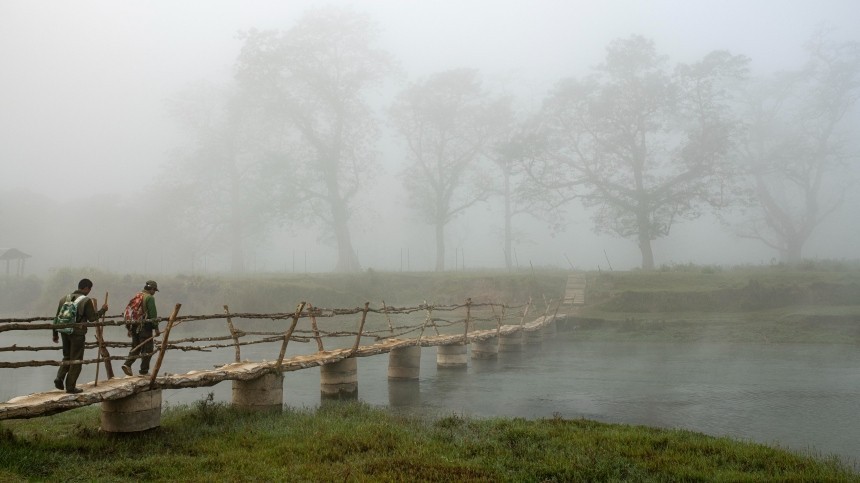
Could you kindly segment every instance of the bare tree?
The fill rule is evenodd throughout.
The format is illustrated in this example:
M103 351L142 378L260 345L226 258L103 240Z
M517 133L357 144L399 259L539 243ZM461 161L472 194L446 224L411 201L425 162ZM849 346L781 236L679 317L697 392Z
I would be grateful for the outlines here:
M732 141L731 85L745 77L748 62L746 58L722 52L710 53L697 63L668 69L667 59L657 53L652 41L636 36L614 41L609 45L605 62L585 80L570 79L561 81L546 101L541 116L545 153L530 164L530 171L547 187L569 197L580 197L585 206L593 208L596 230L635 240L641 253L643 270L655 268L651 241L668 235L674 222L699 216L707 205L724 203L723 178L728 172L727 157Z
M226 247L229 254L231 272L238 273L245 271L245 241L262 235L269 223L272 213L267 204L266 188L268 184L260 169L266 147L260 136L267 131L261 128L262 120L235 88L199 82L178 93L168 101L168 109L188 130L190 143L173 151L176 163L170 168L170 174L160 192L170 198L174 219L182 225L181 234L196 233L200 237L194 244L198 250L217 250Z
M558 198L555 191L535 182L526 168L530 166L529 161L533 159L536 151L540 149L539 140L534 134L531 120L526 119L523 112L515 110L512 98L503 98L494 104L493 121L494 129L492 138L486 150L486 157L492 161L498 169L499 181L490 185L493 189L493 195L502 199L503 207L502 237L506 268L510 270L513 266L513 246L515 241L527 239L526 235L516 230L513 219L519 215L529 215L555 223L559 221L560 207L567 200Z
M756 239L777 250L782 260L789 263L801 262L803 247L823 221L841 206L851 182L846 170L846 159L858 157L858 152L848 150L849 137L844 120L856 104L860 88L860 44L852 42L838 44L830 42L825 35L820 34L807 44L809 58L803 67L795 71L779 73L759 83L751 91L746 113L746 137L739 156L741 171L748 174L750 199L747 215L737 231L740 236Z
M492 109L482 88L478 72L472 69L459 69L437 73L411 85L398 96L391 109L391 114L398 130L407 143L410 166L402 175L409 194L409 203L422 220L435 226L436 248L436 271L445 269L445 226L453 219L478 202L487 200L490 190L487 182L474 181L468 178L488 178L476 168L493 128Z
M379 131L366 97L370 88L384 79L394 66L388 54L374 46L376 32L368 17L349 10L325 8L310 11L293 27L283 32L269 31L251 31L245 35L244 46L236 64L236 75L241 85L264 107L282 118L281 135L289 149L280 156L286 162L279 174L282 196L303 202L289 215L313 223L321 223L329 229L339 251L335 271L355 271L361 268L353 246L349 227L351 204L362 185L372 176L375 166L374 147Z

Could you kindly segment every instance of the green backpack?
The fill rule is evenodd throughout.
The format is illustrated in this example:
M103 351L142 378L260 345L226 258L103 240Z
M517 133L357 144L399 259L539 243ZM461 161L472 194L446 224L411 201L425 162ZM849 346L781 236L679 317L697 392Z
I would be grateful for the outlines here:
M61 307L54 320L54 324L66 324L78 322L78 311L80 308L80 302L87 297L85 295L81 295L75 299L73 294L69 294L66 298ZM54 329L58 332L65 334L70 334L74 331L72 327Z

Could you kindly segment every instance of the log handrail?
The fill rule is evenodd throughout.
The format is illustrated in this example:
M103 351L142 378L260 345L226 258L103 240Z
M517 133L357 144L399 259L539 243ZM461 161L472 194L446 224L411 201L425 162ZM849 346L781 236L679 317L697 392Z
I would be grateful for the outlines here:
M293 313L232 313L225 304L223 314L178 316L179 303L169 317L156 319L169 322L162 341L157 341L152 354L140 354L136 357L159 354L153 375L157 374L165 354L169 350L196 351L205 352L230 347L234 348L234 361L241 361L240 347L282 341L281 352L278 357L280 367L289 341L305 343L315 340L318 353L324 353L323 338L354 337L354 342L348 350L353 354L357 351L363 337L371 337L378 341L413 337L420 346L428 326L432 326L438 337L441 328L449 335L452 328L463 324L462 340L466 343L472 330L491 322L498 333L509 314L515 314L521 309L518 327L522 327L532 302L510 305L501 303L473 302L471 298L466 298L464 303L450 305L422 303L412 307L395 307L382 302L381 308L373 309L367 301L363 307L339 309L319 308L303 301ZM120 316L104 316L98 321L75 325L96 328L96 341L86 343L85 348L96 348L98 353L95 359L77 361L37 360L16 362L0 361L0 369L11 369L25 367L56 366L99 363L103 361L108 364L113 360L124 360L126 356L111 356L106 348L131 348L130 342L105 340L102 332L105 327L126 325ZM204 337L194 336L169 341L169 331L182 322L217 320L226 320L229 334ZM53 323L53 317L33 317L26 319L0 319L0 331L51 330L62 326ZM277 332L242 330L235 325L235 320L279 320L290 319L289 329L285 332ZM317 323L317 318L333 318L361 313L358 330L322 330ZM0 353L17 351L30 352L62 349L58 346L23 346L15 344L0 348ZM398 315L414 319L414 314L424 311L425 315L420 322L412 324L406 323L395 325L391 317ZM384 324L367 331L368 317L372 314L384 317ZM464 318L439 318L436 312L455 312L459 310L465 311ZM310 318L310 327L298 328L300 319ZM482 308L491 315L475 314L475 310Z

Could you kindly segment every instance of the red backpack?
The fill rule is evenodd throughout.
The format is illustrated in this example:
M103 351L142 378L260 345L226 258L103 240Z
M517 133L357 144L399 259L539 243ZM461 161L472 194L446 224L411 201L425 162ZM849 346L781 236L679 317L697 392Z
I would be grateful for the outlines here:
M131 322L140 322L144 320L146 315L146 310L144 306L144 302L145 292L139 292L128 303L124 311L124 317L126 328L131 331L139 332L141 325L140 323L135 324Z

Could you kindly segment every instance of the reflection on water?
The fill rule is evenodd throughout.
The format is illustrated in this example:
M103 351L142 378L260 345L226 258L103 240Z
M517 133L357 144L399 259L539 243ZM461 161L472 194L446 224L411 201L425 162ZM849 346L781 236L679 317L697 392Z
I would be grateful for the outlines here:
M559 331L558 335L520 353L502 354L498 360L470 360L468 369L436 369L434 348L423 348L420 381L387 381L387 354L358 360L358 398L370 404L426 412L494 416L587 418L602 421L687 429L718 436L726 436L823 454L837 454L854 464L860 459L860 422L855 416L860 394L860 351L856 347L813 344L731 344L632 342L581 342L574 332ZM0 401L28 393L51 390L55 367L1 369ZM318 367L285 373L284 403L294 407L317 407L321 400ZM233 359L232 348L210 352L170 352L161 371L177 373L219 365ZM228 381L212 387L164 391L164 403L169 406L193 402L213 393L216 400L230 401L231 385ZM242 359L276 359L279 344L243 347ZM2 360L32 359L32 354L0 353ZM93 381L94 367L85 367L80 381ZM290 351L311 352L311 347L292 343ZM44 345L46 341L38 339L20 341L21 345ZM42 352L38 358L60 357Z

